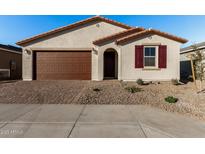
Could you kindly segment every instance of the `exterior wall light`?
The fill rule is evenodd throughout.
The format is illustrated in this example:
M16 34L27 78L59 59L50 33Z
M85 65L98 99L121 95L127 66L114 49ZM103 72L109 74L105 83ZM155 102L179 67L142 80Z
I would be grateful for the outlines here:
M95 25L97 26L95 27L98 27L99 29L100 25L99 23Z
M27 49L25 49L24 53L28 55L31 55L31 51Z

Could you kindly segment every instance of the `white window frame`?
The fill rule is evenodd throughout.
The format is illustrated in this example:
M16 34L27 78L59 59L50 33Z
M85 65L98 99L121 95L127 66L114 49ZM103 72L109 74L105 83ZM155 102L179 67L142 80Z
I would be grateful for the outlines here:
M147 45L143 47L143 67L146 68L158 68L158 48L160 47L156 46L151 46ZM146 58L145 53L145 48L155 48L155 66L145 66L145 56ZM148 56L147 55L147 57L148 57Z

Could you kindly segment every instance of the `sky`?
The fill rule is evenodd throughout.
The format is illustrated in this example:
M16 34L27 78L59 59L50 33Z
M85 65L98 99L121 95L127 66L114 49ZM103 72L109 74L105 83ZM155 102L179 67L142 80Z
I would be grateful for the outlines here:
M166 32L185 38L189 40L189 42L181 46L184 47L192 44L197 43L205 41L205 16L176 16L168 15L164 16L152 15L125 15L127 16L119 15L105 15L104 17L124 23L131 26L141 26L139 27L158 29L162 31ZM75 15L59 15L61 16L53 15L47 15L49 16L42 15L38 15L20 16L16 15L12 16L6 16L0 15L0 44L6 44L15 45L16 42L26 38L28 38L50 30L76 22L93 16L91 15L81 15L83 16Z

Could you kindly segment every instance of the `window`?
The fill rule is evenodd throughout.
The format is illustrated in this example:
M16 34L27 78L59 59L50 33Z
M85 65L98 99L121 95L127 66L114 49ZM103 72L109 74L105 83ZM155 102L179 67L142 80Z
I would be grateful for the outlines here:
M156 52L156 47L150 47L152 46L148 47L144 47L144 67L153 67L157 66L156 63L156 55L157 57Z

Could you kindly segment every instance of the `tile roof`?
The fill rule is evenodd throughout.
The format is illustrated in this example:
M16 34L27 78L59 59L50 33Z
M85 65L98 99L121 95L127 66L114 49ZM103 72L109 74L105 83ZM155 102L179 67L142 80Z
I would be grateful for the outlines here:
M113 34L99 39L94 41L93 40L93 44L97 45L105 42L111 40L121 38L131 34L145 30L144 28L139 27L137 28L133 28L126 30L124 30L124 31Z
M18 45L22 45L30 42L37 39L42 38L46 36L48 36L52 34L66 30L72 29L87 23L94 21L103 21L120 27L127 29L134 28L132 27L127 25L116 21L105 18L101 16L96 16L89 18L72 24L58 28L41 34L34 36L33 37L22 40L16 43Z
M15 44L22 45L31 42L37 39L45 37L62 31L72 29L87 23L94 21L102 21L118 26L126 29L126 30L101 38L97 40L93 41L93 43L97 45L98 44L111 40L115 39L117 44L120 44L133 39L149 34L156 34L164 37L170 39L183 43L186 43L187 41L186 39L169 34L158 30L153 29L145 30L144 28L138 27L140 28L135 28L121 23L116 21L111 20L100 16L95 16L90 18L89 18L75 23L46 32L18 42Z
M130 40L134 39L150 34L156 34L163 37L173 40L177 41L178 42L185 43L189 40L187 40L183 38L172 35L168 33L162 32L158 30L153 29L149 29L147 30L146 30L132 34L125 37L121 38L117 40L116 41L117 45L118 44L124 43Z

